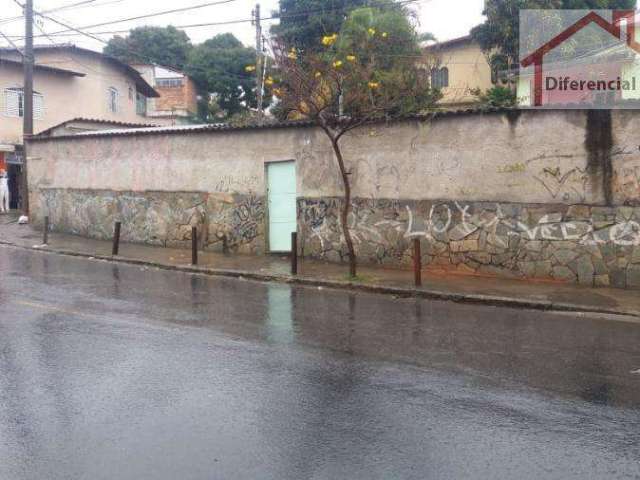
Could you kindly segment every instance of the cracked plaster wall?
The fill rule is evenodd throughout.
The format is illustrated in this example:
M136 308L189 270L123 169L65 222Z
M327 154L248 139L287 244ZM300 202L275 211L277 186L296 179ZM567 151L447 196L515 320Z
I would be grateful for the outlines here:
M364 127L344 138L344 152L354 186L354 210L350 218L361 261L398 265L408 263L410 238L424 238L426 263L472 272L529 278L542 277L598 285L639 286L640 247L640 114L627 110L599 113L575 111L522 111L518 116L495 113L445 116L428 122L410 121ZM295 159L298 173L297 187L300 231L305 255L339 261L345 256L336 216L340 205L341 185L330 146L320 131L308 127L208 133L50 140L32 143L29 168L30 188L36 223L47 213L56 229L98 238L110 238L113 220L123 220L124 240L162 245L188 245L191 225L201 225L201 244L207 248L258 253L267 251L266 163Z

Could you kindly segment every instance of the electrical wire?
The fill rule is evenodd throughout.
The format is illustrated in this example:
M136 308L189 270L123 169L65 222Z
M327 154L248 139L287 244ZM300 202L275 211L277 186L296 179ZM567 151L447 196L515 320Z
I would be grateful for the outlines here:
M43 13L47 14L79 7L83 7L89 4L94 3L99 0L82 0L82 1L71 4L62 5L58 7L43 11ZM14 22L23 19L25 15L21 15L7 19L1 20L0 25L2 25ZM112 1L107 3L113 3Z
M346 9L341 8L337 9L319 9L296 12L289 14L279 14L261 18L261 21L272 21L284 19L295 18L320 13L332 13L344 11ZM212 22L175 26L175 28L183 29L192 28L199 28L213 26L222 26L254 22L254 19L248 18L235 20ZM165 11L157 14L151 14L148 16L134 17L80 27L79 29L86 30L102 26L106 26L158 15L166 13ZM97 35L107 35L128 33L132 29L124 29L118 30L95 32L90 32ZM77 33L69 33L74 29L69 29L50 33L49 36L61 36L63 37L80 35ZM396 5L401 6L413 4L421 2L429 2L433 0L404 0L396 3ZM185 7L182 11L194 8L202 8L200 5L193 7ZM227 0L221 3L227 3L236 0ZM23 39L23 36L16 36L15 39ZM13 0L18 4L17 0Z
M112 21L79 27L80 29L84 30L126 22L151 18L177 13L185 12L203 8L213 6L231 3L238 0L219 0L214 2L209 2L202 4L159 12L116 20ZM59 32L52 32L52 34L64 33L67 31L61 31ZM70 30L76 30L78 29L66 27ZM18 4L17 0L15 0Z
M63 52L63 58L67 60L67 62L49 62L45 65L51 65L57 63L63 64L66 63L73 63L89 71L93 72L92 75L99 76L103 78L120 79L122 77L115 75L110 75L98 70L97 69L78 60L70 55L65 55ZM59 45L54 39L50 37L47 33L39 24L35 23L35 27L55 46Z
M186 7L147 15L98 24L90 26L78 28L52 17L45 12L34 12L36 15L49 20L67 29L68 30L57 32L47 33L42 29L37 27L42 33L52 44L56 44L52 37L59 36L67 32L75 32L74 35L81 35L108 46L109 42L95 35L108 34L105 32L84 32L85 29L139 19L191 10L216 5L230 3L237 0L222 0L224 1L210 2L190 7ZM343 9L337 9L329 10L323 9L321 10L309 10L302 12L297 12L287 15L276 15L269 17L265 17L264 20L275 20L285 18L292 18L317 13L326 13L332 11L343 11ZM251 22L252 18L240 20L193 25L190 27L175 27L178 28L190 28L203 26L222 25L227 25L237 23ZM125 52L144 60L154 65L157 65L151 58L133 50L127 49ZM226 71L220 71L221 74L233 77L245 81L251 79L251 76L241 75ZM429 0L404 0L395 4L401 6ZM197 67L189 64L187 68L191 70L199 70L203 72L207 71L206 69ZM182 70L178 67L165 65L165 67L173 69ZM75 5L90 3L91 0L86 0ZM17 0L13 1L20 6L25 7ZM65 7L70 8L74 5L68 5ZM128 32L131 30L124 30L123 32ZM409 55L404 57L412 58ZM420 55L415 58L422 58ZM15 49L15 44L11 42Z
M47 15L37 13L42 17L50 20L62 26L73 30L87 37L109 46L109 42L96 36L86 32L84 32L80 29L67 24ZM125 49L124 52L130 54L153 65L157 65L157 64L152 58L131 49ZM245 76L225 71L220 71L224 75L231 76L244 81L251 79L251 76ZM202 72L206 72L206 69L193 66L186 66L191 70L198 70ZM164 67L181 71L183 70L176 66L164 65Z
M24 58L25 55L24 54L20 48L6 35L2 32L0 30L0 36L2 36L12 47L16 49L19 54Z

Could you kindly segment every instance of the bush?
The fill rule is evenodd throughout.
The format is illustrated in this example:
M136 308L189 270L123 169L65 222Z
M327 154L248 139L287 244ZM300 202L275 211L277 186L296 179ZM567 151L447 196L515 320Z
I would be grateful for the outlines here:
M472 94L477 97L481 104L491 107L512 107L517 105L517 95L509 88L501 86L496 86L483 92L479 89L472 90Z

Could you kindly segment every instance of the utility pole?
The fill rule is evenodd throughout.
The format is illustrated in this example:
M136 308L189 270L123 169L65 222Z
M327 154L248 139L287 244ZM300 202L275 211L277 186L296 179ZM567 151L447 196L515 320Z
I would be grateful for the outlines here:
M261 9L260 4L257 4L252 14L253 20L252 24L256 27L256 52L257 56L256 65L256 79L257 97L258 113L260 120L263 115L263 68L264 70L263 41L261 19Z
M23 214L28 217L30 212L29 205L28 174L28 152L27 141L33 134L33 83L34 61L33 36L33 0L26 0L25 7L25 46L23 62L24 68L23 111L23 154L22 177L22 202Z

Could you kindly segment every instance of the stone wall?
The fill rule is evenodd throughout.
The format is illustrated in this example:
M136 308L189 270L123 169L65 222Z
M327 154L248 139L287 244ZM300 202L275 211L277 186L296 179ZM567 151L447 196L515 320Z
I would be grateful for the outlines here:
M265 208L264 199L258 196L230 194L210 194L195 192L120 192L88 190L40 189L38 209L45 209L52 220L53 230L104 240L112 238L114 222L122 221L122 241L170 247L191 247L191 227L197 226L201 236L199 240L202 248L216 250L226 249L231 252L264 254Z
M596 207L585 205L534 205L482 202L449 202L382 200L361 200L355 200L349 223L359 257L364 261L392 265L411 264L411 239L423 239L423 264L439 268L451 268L464 273L485 274L518 278L549 278L592 286L607 286L640 288L640 207ZM339 223L341 199L301 199L299 203L301 236L305 254L334 261L346 261L346 251Z
M349 219L361 262L395 265L408 265L411 238L423 237L426 264L466 272L524 278L550 278L587 284L639 287L638 270L640 263L640 140L640 114L633 111L527 111L444 115L440 117L366 126L344 137L343 151L353 186L353 211ZM296 161L299 229L305 255L333 261L344 260L345 250L337 221L342 187L331 148L324 134L313 127L178 131L171 133L116 135L99 132L78 137L36 140L31 144L29 164L30 191L35 223L48 214L55 229L98 238L110 238L113 221L122 219L124 240L170 246L188 246L191 225L200 225L202 247L260 254L268 251L267 169L269 162Z

